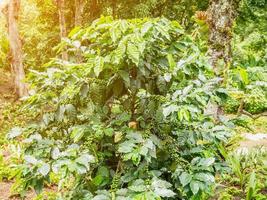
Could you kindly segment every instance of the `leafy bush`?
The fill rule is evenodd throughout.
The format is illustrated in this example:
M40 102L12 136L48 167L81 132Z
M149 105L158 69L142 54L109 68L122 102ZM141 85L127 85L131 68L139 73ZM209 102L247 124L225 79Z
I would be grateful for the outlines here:
M230 70L229 74L228 87L228 95L226 99L225 97L224 104L224 110L229 113L236 113L240 104L242 99L244 102L244 109L252 114L260 113L266 111L267 107L267 72L265 68L261 67L253 67L245 69L240 67Z
M214 124L213 119L203 113L209 101L217 101L219 78L213 77L213 73L207 61L198 48L177 22L164 19L113 20L109 18L101 18L86 29L74 29L70 34L68 39L58 46L59 50L67 48L71 57L71 61L55 60L48 64L49 68L44 72L33 71L29 79L35 92L27 101L25 108L27 112L38 113L37 122L25 127L12 129L8 138L19 137L23 132L24 162L17 167L21 169L20 180L25 180L20 184L26 189L32 186L39 193L45 183L49 183L51 174L57 174L60 178L58 185L63 192L61 199L176 199L200 199L213 188L215 171L222 169L222 160L218 153L218 144L225 142L232 132L223 124Z
M233 98L235 97L227 96L226 100L223 103L224 111L227 113L237 113L238 109L239 105L240 107L240 103L237 99Z
M245 110L249 111L249 112L254 114L256 113L260 113L267 110L267 94L263 89L259 88L256 88L251 91L251 92L245 99Z

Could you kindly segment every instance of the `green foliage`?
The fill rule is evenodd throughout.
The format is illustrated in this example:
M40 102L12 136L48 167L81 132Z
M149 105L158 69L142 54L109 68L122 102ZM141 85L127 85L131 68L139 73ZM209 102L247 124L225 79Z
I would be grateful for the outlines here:
M164 19L114 20L102 17L84 29L76 28L70 34L68 39L58 46L59 51L67 47L70 57L70 61L53 60L46 72L32 71L29 80L35 92L28 98L24 108L26 112L33 112L38 116L35 123L22 128L23 134L18 137L23 137L24 162L16 167L20 170L20 186L25 189L32 186L39 193L42 189L43 185L50 182L50 174L56 174L59 178L59 190L63 191L61 199L200 199L210 192L215 180L215 172L223 169L222 160L218 153L218 145L226 141L231 135L232 124L226 121L215 125L213 119L203 114L209 100L217 101L219 78L214 77L206 58L177 22ZM82 55L82 63L75 62L76 55ZM16 127L8 136L19 135Z
M240 104L242 99L244 102L244 109L252 114L257 114L266 111L267 107L266 102L267 104L267 81L266 79L267 75L265 67L253 67L245 69L245 68L238 67L229 71L228 88L228 97L225 99L224 106L225 111L229 113L236 113Z
M4 152L0 151L0 182L4 180L8 180L10 177L11 172L10 168L6 162L5 162L3 153Z
M225 101L224 104L224 111L227 113L236 113L238 110L239 105L240 107L240 102L236 99L231 96L228 96Z
M266 14L267 8L265 0L242 0L239 7L239 14L237 20L237 24L234 29L235 33L234 46L235 46L234 51L234 60L243 66L247 67L266 66L266 47L267 43L266 32L267 28L266 23Z
M266 67L266 48L267 44L266 35L266 0L242 0L240 3L238 15L234 29L233 42L233 62L227 77L228 86L228 90L233 91L238 93L242 92L244 96L236 98L232 96L227 99L224 107L227 112L235 113L237 110L237 104L240 104L241 100L245 102L244 109L252 114L257 114L266 111L266 102L267 96L266 84L267 80Z
M231 168L231 172L227 174L222 174L221 182L224 186L225 189L218 194L218 199L233 199L237 197L240 197L247 200L257 199L262 200L266 198L265 194L264 194L266 186L266 168L267 154L266 148L255 148L248 151L233 152L227 156L227 163L228 161Z
M255 114L260 113L267 110L267 92L260 88L256 88L251 91L251 92L245 99L245 109L251 113Z
M22 40L23 45L24 59L24 64L26 69L31 68L39 69L44 64L49 61L49 59L55 55L52 47L53 47L60 41L58 19L56 6L55 6L53 1L49 0L42 1L36 0L21 0L21 6L19 24L19 28Z
M7 39L7 35L1 32L0 33L0 68L7 68L8 58L9 60L8 55L9 43Z

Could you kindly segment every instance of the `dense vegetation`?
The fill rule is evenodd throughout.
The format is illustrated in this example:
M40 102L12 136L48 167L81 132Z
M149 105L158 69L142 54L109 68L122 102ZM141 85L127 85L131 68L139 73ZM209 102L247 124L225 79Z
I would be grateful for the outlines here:
M206 10L212 5L211 1L159 1L149 0L136 2L131 0L123 1L66 1L62 8L59 1L22 0L19 28L22 41L23 62L26 73L29 95L22 98L22 102L15 105L7 105L2 113L3 124L0 128L0 145L11 153L11 158L6 162L4 153L0 151L0 180L13 179L14 183L12 192L24 198L29 190L34 189L38 199L77 200L108 200L131 199L135 200L184 199L200 200L205 199L266 199L267 175L267 152L265 148L253 150L246 154L233 150L240 136L240 130L255 131L256 123L260 123L261 130L266 131L267 93L266 15L267 5L265 0L246 0L238 1L233 25L226 28L232 41L228 41L231 48L230 63L226 63L223 55L218 57L216 68L211 61L210 49L212 45L210 37L211 22ZM7 32L3 31L0 35L0 68L8 69L12 60L9 50L10 43ZM65 23L58 25L57 19L63 7ZM83 5L80 9L83 18L74 17L78 5ZM53 187L53 192L48 193L43 189ZM69 33L64 37L64 28ZM105 17L100 15L110 15L113 17Z

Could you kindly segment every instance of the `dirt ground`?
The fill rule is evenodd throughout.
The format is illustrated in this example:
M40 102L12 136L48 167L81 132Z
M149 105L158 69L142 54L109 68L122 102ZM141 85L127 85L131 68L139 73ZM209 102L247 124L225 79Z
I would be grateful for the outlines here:
M22 199L18 196L14 195L12 196L11 190L13 182L0 182L0 200L20 200ZM24 200L32 200L37 196L35 192L33 190L29 190L31 191L28 191L26 196ZM50 188L45 188L44 190L45 192L49 192L56 191L56 188L52 187Z
M11 196L11 187L13 183L11 182L0 182L0 200L20 200L20 198L15 196ZM33 191L29 191L27 194L27 196L25 200L31 200L36 196L34 192Z

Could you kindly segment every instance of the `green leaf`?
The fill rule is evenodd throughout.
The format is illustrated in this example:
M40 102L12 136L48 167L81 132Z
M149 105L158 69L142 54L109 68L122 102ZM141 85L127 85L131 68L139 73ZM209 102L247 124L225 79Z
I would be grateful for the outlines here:
M123 153L128 153L132 152L133 149L136 145L131 141L126 141L122 143L119 145L119 147L118 152Z
M169 34L166 29L166 26L163 26L159 24L156 24L158 25L154 27L159 31L159 33L163 34L161 35L163 36L168 40L172 39L171 38Z
M94 156L87 154L83 154L82 156L78 157L75 161L80 164L84 166L88 169L89 169L89 163L91 163L95 161L95 160Z
M183 89L183 94L184 96L189 94L189 92L193 89L193 85L190 85L186 87Z
M212 158L202 158L198 164L200 166L208 167L212 165L215 161L215 158L211 157Z
M125 41L123 40L121 41L120 41L118 46L116 50L115 51L115 56L114 54L115 59L114 60L115 64L119 64L121 61L121 59L123 59L126 52L126 48Z
M137 65L139 64L140 54L140 53L136 45L131 42L128 42L127 49L127 53L129 57L132 61L133 63Z
M19 127L14 127L14 129L13 127L9 133L8 132L7 138L12 139L21 135L22 133L22 129Z
M183 112L184 119L187 121L190 121L190 114L188 110L186 109L184 109Z
M142 179L138 179L139 180L135 180L131 186L129 186L129 189L136 192L142 192L146 191L146 187L144 181Z
M24 158L27 163L35 165L38 163L38 160L34 157L30 155L25 155Z
M128 133L126 137L129 139L135 140L133 141L136 143L140 143L144 141L142 135L141 136L140 132L132 132Z
M194 195L197 194L200 188L199 182L197 181L192 180L194 181L190 182L190 188L192 192Z
M150 22L146 22L143 26L141 30L141 32L142 36L147 35L145 34L149 32L149 31L153 26L154 25Z
M168 182L164 180L156 179L154 178L152 183L151 185L154 189L154 191L158 196L163 197L171 197L175 196L175 193L170 189L168 188L173 187L171 186L173 185Z
M164 188L155 188L154 192L161 197L174 197L176 195L172 190Z
M239 68L239 73L242 81L246 86L249 82L248 74L246 70L242 68Z
M118 72L120 76L123 80L126 87L130 87L130 81L129 72L123 71L124 70L119 70Z
M168 54L167 57L170 69L173 70L176 64L173 58L172 54Z
M44 185L44 179L39 179L35 180L34 187L34 191L35 189L36 194L40 194L42 192Z
M248 189L246 197L246 200L252 200L254 195L256 191L255 189L256 187L256 175L254 171L252 171L249 177L249 182L247 187Z
M165 73L164 76L164 78L166 82L170 82L170 81L172 77L173 76L169 73Z
M144 156L147 156L147 154L149 150L147 147L143 146L142 146L140 150L140 154Z
M131 159L132 161L136 166L139 165L139 164L141 160L141 155L139 153L135 152L132 153L127 155L131 155Z
M87 168L85 166L81 165L77 164L79 165L76 165L76 170L78 174L85 174L87 172Z
M103 186L107 184L109 180L109 169L107 167L103 166L99 168L97 172L95 179L94 177L92 181L94 185L99 186Z
M56 160L57 159L60 157L60 151L58 147L54 147L51 153L51 157Z
M44 176L46 176L50 171L50 165L46 163L44 163L38 170L38 172Z
M121 26L119 27L122 33L125 33L127 30L129 26L127 20L121 20L119 25Z
M184 116L182 111L184 110L180 109L178 112L178 117L179 121L182 121Z
M190 115L189 111L185 108L181 108L178 113L178 118L181 122L184 118L187 122L188 121L190 120Z
M144 191L146 192L143 192L134 196L134 197L130 199L134 200L160 200L162 199L153 192L149 191Z
M105 131L104 132L106 136L111 137L113 136L114 132L115 131L111 128L107 128L103 130Z
M192 179L192 175L188 174L187 172L183 172L179 177L179 179L183 187L190 183Z
M173 185L172 184L164 180L154 178L152 183L152 187L157 188L155 187L165 188L169 188Z
M75 28L71 30L71 31L68 35L68 37L72 37L76 35L81 29L81 27L75 27Z
M214 183L215 181L215 180L214 176L210 173L205 173L199 172L201 173L194 174L194 179L196 179L203 182L210 183Z
M104 58L99 56L97 56L95 60L94 72L97 78L99 75L102 71L104 67Z
M172 113L178 110L178 106L172 104L168 106L163 108L163 114L165 118L167 117Z
M120 36L121 38L121 32L116 25L114 26L110 29L110 31L111 37L113 42L115 43L119 38Z
M84 136L85 132L85 128L80 126L76 127L74 127L72 131L70 136L73 140L75 143L79 141L80 141L80 139Z

